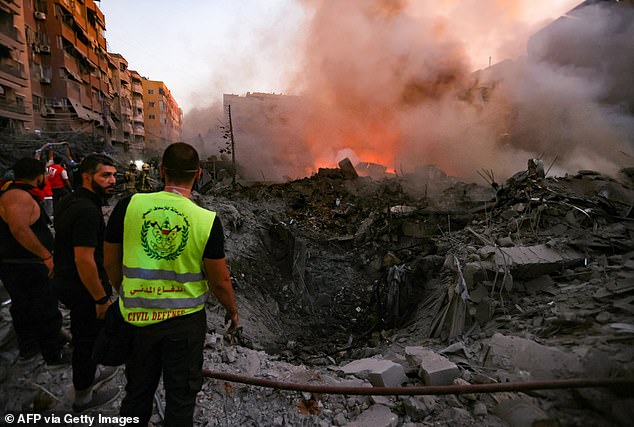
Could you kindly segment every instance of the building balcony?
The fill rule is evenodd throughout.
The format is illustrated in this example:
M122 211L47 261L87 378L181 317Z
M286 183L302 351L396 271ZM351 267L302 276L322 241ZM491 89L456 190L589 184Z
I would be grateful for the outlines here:
M82 42L78 39L76 39L75 42L75 48L80 54L86 58L88 58L88 49L87 45Z
M137 83L133 81L131 87L131 91L134 93L143 94L143 90L142 85L143 84Z
M76 37L75 33L72 28L67 25L64 23L60 23L61 36L69 42L74 45L75 43Z
M98 34L97 37L98 44L105 50L107 49L106 38L100 34Z
M26 76L24 70L24 65L14 60L6 58L0 62L0 77L24 87L26 87Z
M99 58L96 52L93 51L95 50L89 49L88 50L88 60L93 64L94 68L97 68L99 63Z
M133 128L134 134L135 135L145 136L144 126L135 125Z
M13 0L8 0L3 2L4 7L10 9L13 14L18 15L21 13L21 9L19 4L20 2Z
M22 104L18 104L14 102L11 102L5 99L1 98L0 99L0 110L24 115L27 115L26 106Z
M14 27L7 25L0 25L0 44L4 45L12 49L18 49L22 44L17 31Z
M92 86L97 89L100 89L101 87L101 80L99 77L91 75L90 77L90 81Z
M70 0L57 0L54 2L61 5L69 12L71 12L73 10Z
M87 25L85 17L80 14L75 12L74 14L73 12L73 17L75 21L75 22L86 34L87 26Z

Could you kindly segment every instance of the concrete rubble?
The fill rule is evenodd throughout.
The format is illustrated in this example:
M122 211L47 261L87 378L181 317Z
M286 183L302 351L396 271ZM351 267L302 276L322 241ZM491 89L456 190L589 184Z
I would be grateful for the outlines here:
M589 170L562 177L542 177L537 163L533 172L521 172L495 188L462 183L430 166L408 175L379 180L359 175L348 161L338 169L322 169L310 178L274 185L256 184L235 189L219 186L197 197L198 202L219 212L225 226L227 252L243 328L236 344L230 345L223 337L223 310L212 300L207 307L209 335L205 347L205 368L285 382L360 387L482 384L566 378L632 377L634 370L634 227L634 183L626 172L618 180ZM588 389L431 396L356 396L292 392L207 379L198 398L195 422L197 426L429 426L630 425L633 390ZM0 412L21 410L66 411L70 408L70 369L47 371L39 358L24 367L15 363L17 352L5 294L0 294ZM99 411L104 414L116 414L118 401ZM161 410L155 410L153 425L162 426ZM122 372L112 383L124 387ZM155 399L164 405L163 391Z

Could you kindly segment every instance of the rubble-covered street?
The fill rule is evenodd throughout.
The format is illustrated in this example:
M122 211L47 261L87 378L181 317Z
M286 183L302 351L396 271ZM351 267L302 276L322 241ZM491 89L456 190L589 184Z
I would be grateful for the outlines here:
M375 387L495 383L574 378L632 378L634 367L634 185L632 169L623 169L618 180L589 170L562 177L544 177L523 171L495 187L461 183L428 166L413 174L380 180L357 176L345 168L323 169L311 177L282 184L213 188L197 200L220 213L225 227L227 252L241 316L242 332L235 344L223 339L222 310L211 302L208 308L209 333L205 353L205 369L291 383ZM603 388L431 396L366 396L315 394L280 390L207 379L199 396L195 421L198 426L298 425L311 426L597 426L630 425L633 405L632 388L610 390ZM13 364L17 355L5 293L2 299L0 391L2 411L68 411L70 407L70 369L47 371L41 359L25 365ZM99 413L117 415L118 400ZM161 426L160 409L154 414L153 423ZM124 384L122 371L113 381Z

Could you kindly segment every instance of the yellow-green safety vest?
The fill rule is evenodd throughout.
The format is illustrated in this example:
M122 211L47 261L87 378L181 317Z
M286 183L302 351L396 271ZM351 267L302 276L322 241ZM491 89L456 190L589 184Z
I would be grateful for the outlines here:
M208 295L208 287L203 268L203 255L216 214L198 206L188 199L178 194L167 192L137 194L133 196L127 208L124 220L123 255L123 277L120 295L120 309L125 321L136 326L145 326L156 323L178 316L189 314L203 309Z

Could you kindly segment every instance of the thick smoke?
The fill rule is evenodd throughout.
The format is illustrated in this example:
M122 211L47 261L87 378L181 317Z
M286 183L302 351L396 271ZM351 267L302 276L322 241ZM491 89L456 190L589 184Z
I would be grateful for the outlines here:
M237 157L253 178L302 177L319 167L334 167L344 156L360 161L380 163L399 173L411 172L421 165L434 164L453 175L476 179L478 169L493 169L498 177L505 177L525 167L528 158L542 156L547 164L557 157L554 169L560 172L588 168L612 173L631 159L634 132L634 88L628 81L634 68L634 20L631 6L604 5L588 6L538 32L544 18L555 18L576 2L559 1L564 10L555 12L551 2L483 0L456 1L354 0L302 0L311 18L301 42L306 44L300 70L290 83L287 91L301 96L293 101L252 109L236 121ZM549 10L540 10L535 4L550 5ZM494 66L487 68L490 56ZM504 57L513 59L498 63Z

